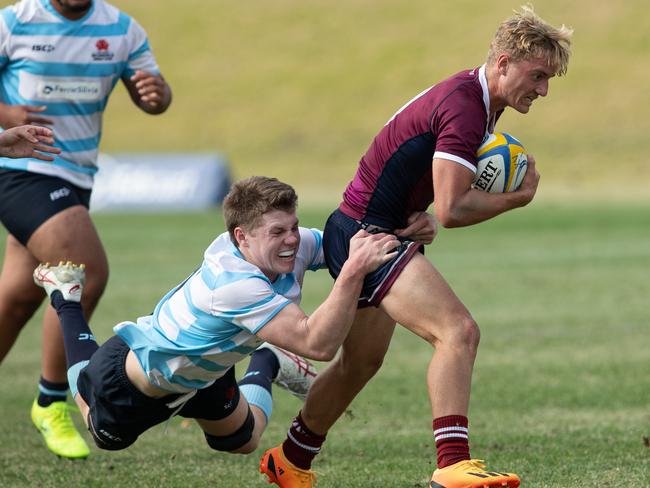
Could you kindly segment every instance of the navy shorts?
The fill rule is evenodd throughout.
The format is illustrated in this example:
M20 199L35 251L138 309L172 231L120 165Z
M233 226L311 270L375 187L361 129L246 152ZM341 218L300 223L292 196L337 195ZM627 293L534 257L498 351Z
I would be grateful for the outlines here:
M91 190L82 189L58 177L19 170L0 169L0 220L7 230L20 242L25 245L37 228L54 215L72 206L82 205L88 209L91 195Z
M392 229L384 229L358 221L344 214L338 208L329 217L324 229L323 244L325 259L330 273L335 280L348 256L350 238L363 228L372 233L378 233L382 232L391 233ZM399 237L401 244L397 249L394 258L366 276L358 303L358 308L373 306L377 307L401 272L417 251L423 252L423 244Z
M88 365L80 371L77 383L78 391L89 407L88 422L89 430L97 446L103 449L114 450L124 449L134 443L138 436L150 428L167 420L177 414L184 417L211 420L220 420L231 414L237 406L240 399L240 393L235 378L234 368L230 368L227 373L209 387L200 390L179 409L173 402L180 399L184 394L173 394L160 398L153 398L143 394L128 379L125 368L126 358L130 348L119 336L113 336L94 353Z

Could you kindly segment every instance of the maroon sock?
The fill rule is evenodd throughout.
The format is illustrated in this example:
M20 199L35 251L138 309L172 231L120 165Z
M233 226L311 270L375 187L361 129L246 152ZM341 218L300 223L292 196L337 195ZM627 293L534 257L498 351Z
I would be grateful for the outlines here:
M433 424L433 428L435 443L437 451L437 464L438 468L443 468L461 461L470 459L469 445L468 440L468 421L467 417L458 415L451 415L434 419Z
M297 467L306 470L310 469L313 458L320 452L322 445L327 435L319 435L313 432L305 425L300 413L293 421L286 438L282 445L282 449L287 459Z

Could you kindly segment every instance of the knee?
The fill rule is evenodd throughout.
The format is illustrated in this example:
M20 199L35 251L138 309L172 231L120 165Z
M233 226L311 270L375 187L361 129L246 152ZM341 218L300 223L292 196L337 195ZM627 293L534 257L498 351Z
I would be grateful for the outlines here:
M446 328L449 332L443 340L445 342L452 347L465 350L475 355L480 341L480 330L477 323L469 313L465 313L455 317L452 323Z
M253 435L255 424L255 419L250 409L249 409L247 418L239 429L233 433L225 436L217 436L204 432L205 439L210 448L219 451L244 454L252 453L258 447L259 439Z
M0 314L3 318L2 323L4 327L10 327L17 326L18 330L22 328L38 309L43 300L44 295L40 293L31 295L17 296L7 300L2 300L0 307Z

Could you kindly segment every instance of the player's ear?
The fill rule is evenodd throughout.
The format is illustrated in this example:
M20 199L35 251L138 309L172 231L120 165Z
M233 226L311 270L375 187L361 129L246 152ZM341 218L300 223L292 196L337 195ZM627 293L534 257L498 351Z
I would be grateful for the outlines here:
M510 57L507 53L503 53L498 56L495 64L500 75L504 76L507 75L507 72L510 61Z
M233 230L233 234L235 239L237 243L237 247L239 248L248 246L247 238L247 234L245 230L241 227L237 227Z

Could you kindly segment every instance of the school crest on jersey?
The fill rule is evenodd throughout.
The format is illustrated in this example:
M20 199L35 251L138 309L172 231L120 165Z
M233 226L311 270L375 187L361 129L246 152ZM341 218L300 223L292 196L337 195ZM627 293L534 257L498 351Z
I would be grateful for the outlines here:
M110 50L110 46L107 40L103 39L98 39L95 44L96 52L92 53L92 57L94 61L110 61L114 58L114 53Z

